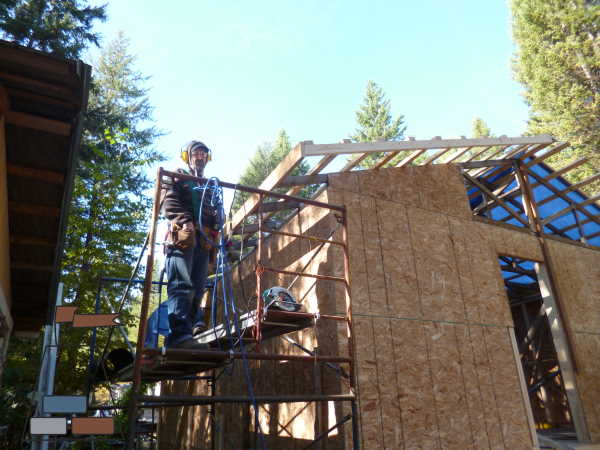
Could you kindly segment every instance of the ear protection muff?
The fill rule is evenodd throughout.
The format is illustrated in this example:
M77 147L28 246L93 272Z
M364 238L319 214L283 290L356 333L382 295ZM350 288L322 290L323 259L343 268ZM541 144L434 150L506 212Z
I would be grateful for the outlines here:
M208 155L207 162L212 161L212 151L202 143L198 141L192 141L184 147L181 151L181 159L189 166L189 162L190 152L194 149L198 147L202 149Z

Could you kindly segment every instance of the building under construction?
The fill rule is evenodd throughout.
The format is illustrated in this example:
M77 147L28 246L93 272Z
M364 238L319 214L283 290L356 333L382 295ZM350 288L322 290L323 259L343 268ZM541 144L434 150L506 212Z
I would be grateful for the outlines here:
M248 192L249 198L228 223L226 232L240 252L229 272L233 292L216 292L215 299L235 298L236 312L220 303L213 327L200 337L212 350L177 350L144 348L142 326L135 364L120 374L136 385L133 408L159 408L158 448L378 449L423 448L487 449L575 448L576 443L600 442L600 217L598 198L582 194L580 187L597 185L598 173L573 185L563 177L586 160L577 160L553 171L546 160L570 147L547 136L330 144L299 143L256 190L221 183ZM273 286L287 287L302 308L293 312L269 308L261 293ZM161 395L145 395L138 389L142 380L162 381ZM304 160L311 161L312 169L306 176L289 175ZM147 273L152 274L155 230L150 235ZM149 278L142 308L142 325L148 314ZM311 200L295 197L306 185L313 187ZM336 159L344 161L341 169L326 173ZM163 178L172 175L160 169L156 201ZM367 157L372 161L368 171L359 167ZM158 218L158 200L154 210L154 223Z

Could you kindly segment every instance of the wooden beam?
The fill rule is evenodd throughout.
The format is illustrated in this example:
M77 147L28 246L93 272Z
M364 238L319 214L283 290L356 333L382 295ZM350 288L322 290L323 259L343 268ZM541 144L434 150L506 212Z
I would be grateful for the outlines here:
M516 219L520 222L526 227L529 227L529 224L525 221L511 208L501 199L495 195L486 187L476 179L472 177L467 173L462 173L470 182L478 187L489 196L505 209Z
M24 177L61 185L64 184L64 173L54 171L37 169L8 163L7 166L7 174Z
M456 160L462 156L464 154L473 148L473 147L468 146L450 155L451 156L442 163L446 163L444 164L450 163Z
M551 262L545 258L546 264L535 263L534 267L536 271L543 302L560 366L569 403L569 407L578 439L582 441L589 441L589 434L582 405L577 391L576 370L578 365L572 350L570 335L567 319L564 315L564 311L555 292L555 287L550 270Z
M45 238L36 236L32 236L17 234L11 234L10 239L11 244L20 245L43 246L53 247L58 243L53 239Z
M472 147L501 145L506 146L526 144L532 144L551 143L555 140L549 135L541 135L537 136L513 137L465 139L445 139L396 141L374 142L347 143L337 144L306 144L303 150L303 156L327 155L332 154L349 154L381 152L437 149Z
M52 206L35 204L16 202L11 201L9 204L9 211L13 213L37 216L58 217L60 216L60 208Z
M281 181L287 177L303 158L305 143L300 143L293 148L259 186L260 189L269 191L278 186ZM259 203L259 194L252 194L244 203L240 209L235 214L231 221L227 224L225 229L229 232L237 228L247 216L255 212Z
M48 95L58 96L65 99L71 99L73 96L73 92L63 85L59 85L55 83L41 81L30 78L4 72L0 72L0 80L7 80L29 87L40 90L41 92L48 93Z
M559 229L560 232L564 234L566 232L571 230L575 228L577 228L577 224L572 224L572 225ZM580 222L581 227L582 226L592 222L596 222L596 220L593 220L588 218L588 219L581 221Z
M521 190L518 186L505 193L499 194L497 189L493 193L499 196L497 197L503 200L521 194ZM475 213L480 213L491 207L497 206L494 202L479 206L472 211ZM505 186L499 190L503 190L506 186Z
M11 103L7 91L4 86L0 83L0 114L4 114L9 111L10 111L11 107Z
M522 193L521 198L522 207L528 219L530 230L535 233L537 231L536 222L539 218L537 209L533 206L534 202L533 194L527 181L525 178L526 176L519 160L513 160L513 166L518 185Z
M525 168L529 168L562 151L571 144L569 142L560 144L549 150L540 156L537 157L532 160L524 165Z
M532 148L524 153L518 158L522 161L523 161L527 158L531 157L551 144L549 143L545 143L543 144L537 145ZM559 143L560 146L564 143Z
M531 144L524 144L510 150L504 155L500 158L505 160L509 159L515 159L512 157L524 149L525 149L531 146ZM491 171L488 175L488 177L493 177L503 169L500 167ZM478 177L486 170L474 171L474 176ZM493 156L497 154L497 152L492 155L488 156L488 160Z
M391 152L386 155L371 168L374 169L379 169L381 168L390 161L396 156L401 153L398 151L396 152Z
M509 337L513 351L513 359L517 372L521 392L522 402L525 409L532 448L539 448L540 445L536 430L532 409L522 364L516 339L515 332L513 327L507 327Z
M357 156L347 161L347 162L340 170L340 172L345 172L349 171L356 166L361 162L366 159L369 155L368 153L364 153Z
M54 269L54 267L50 265L44 265L27 263L15 262L11 262L10 267L15 270L20 270L43 271L48 271L52 272Z
M550 183L546 181L531 170L527 170L527 173L532 177L539 183L543 185L553 192L553 194L558 195L562 199L568 203L573 205L574 200L569 197L565 194L563 194L556 188ZM600 218L594 215L582 207L584 202L580 203L575 203L575 208L580 211L589 218L598 223ZM592 203L588 200L587 204ZM566 214L569 211L565 211Z
M314 184L322 184L328 182L328 174L317 174L315 175L291 176L291 175L282 180L279 186L283 187L300 186L304 186Z
M427 150L425 149L420 149L416 151L409 155L397 164L395 167L398 168L402 167L410 163Z
M497 155L501 153L509 147L510 146L499 146L501 147L497 148L494 152L489 155L486 155L486 159L490 160L493 159Z
M500 166L503 167L512 165L513 161L510 159L499 159L495 160L489 160L466 162L462 163L458 163L462 168L467 169L489 167L496 167Z
M324 168L334 159L335 159L336 155L329 155L324 157L311 169L307 172L307 176L318 174ZM296 195L300 191L301 187L294 187L285 194L290 195Z
M23 90L15 88L7 88L8 93L12 97L17 97L35 101L36 103L56 105L62 107L73 110L80 108L80 104L69 101L61 100L51 97L43 95L36 94Z
M584 157L577 160L558 170L553 171L552 173L545 177L543 178L547 181L549 181L560 176L581 165L587 162L589 158L585 157Z
M596 173L598 174L594 175L579 183L571 185L568 187L558 192L564 195L570 192L576 192L577 188L593 182L600 179L600 173ZM553 194L540 201L536 203L540 206L552 201L560 197L556 194ZM537 187L542 183L536 183L531 187Z
M34 115L18 112L10 111L6 113L6 122L13 125L24 127L59 135L65 136L69 136L71 132L71 124L65 122L49 119Z
M491 148L492 148L492 146L488 146L481 149L468 157L468 159L464 162L469 162L475 159L482 154Z
M421 164L422 165L427 165L438 159L440 157L447 153L447 152L451 150L451 148L445 148L435 153Z
M583 239L589 240L597 237L600 236L600 231L589 235L582 236L585 238Z
M600 194L583 202L579 203L574 203L572 199L571 200L572 204L565 208L559 211L547 218L541 221L542 225L546 225L553 220L575 209L582 212L586 211L585 212L586 216L592 214L583 208L583 207L600 201ZM600 215L595 219L600 221Z
M571 185L566 188L557 192L564 195L570 192L574 192L579 189L579 188L588 184L595 181L600 180L600 173L590 177L583 181L573 185ZM559 195L554 194L537 203L538 205L542 205L546 203L555 199L559 198ZM536 182L532 187L534 188L540 185L542 183ZM581 194L582 196L585 194Z
M261 212L272 212L284 210L295 209L300 207L303 205L301 202L281 201L275 202L264 202L261 206Z

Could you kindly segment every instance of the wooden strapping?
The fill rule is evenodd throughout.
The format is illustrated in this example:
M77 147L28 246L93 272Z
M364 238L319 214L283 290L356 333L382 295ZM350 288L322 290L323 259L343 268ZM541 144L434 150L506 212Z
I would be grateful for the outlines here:
M450 148L445 148L435 153L429 158L422 163L422 165L427 165L431 163L452 149Z
M511 208L502 200L476 179L471 176L467 173L464 173L464 176L473 184L478 187L501 206L508 211L511 215L525 226L529 228L529 224L522 218Z
M542 184L550 190L556 195L564 200L570 204L574 208L586 215L589 218L597 222L600 220L600 218L592 214L583 207L587 204L591 204L593 199L590 199L584 202L580 203L574 203L574 200L569 197L565 194L563 194L550 183L546 181L531 170L527 169L527 173L534 178L537 182ZM568 207L570 208L563 212L559 211L548 218L543 220L541 224L545 225L555 218L567 213L572 207ZM595 197L597 200L598 196Z
M560 152L570 145L568 142L567 143L563 143L556 146L545 153L543 155L539 156L523 166L526 168L529 168Z
M583 202L579 203L572 203L567 207L559 211L547 218L542 221L542 224L545 225L557 218L571 211L572 210L576 210L581 212L587 215L592 215L583 207L592 204L596 202L600 201L600 195L591 198ZM600 220L600 217L596 217L595 221Z
M410 163L419 156L427 150L425 149L419 149L408 156L398 163L395 167L398 168L402 167Z
M303 158L303 148L306 143L300 143L293 148L259 186L260 189L270 191L277 187L281 181L287 177ZM252 194L244 203L242 207L237 211L230 222L226 226L225 230L232 230L238 227L247 216L255 212L259 202L259 194Z

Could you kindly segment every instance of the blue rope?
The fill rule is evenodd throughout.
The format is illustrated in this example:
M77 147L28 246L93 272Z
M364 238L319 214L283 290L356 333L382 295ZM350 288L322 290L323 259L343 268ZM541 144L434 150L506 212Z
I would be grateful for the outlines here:
M227 242L224 235L225 214L223 204L223 189L220 185L218 178L212 177L206 181L205 186L194 188L203 191L200 203L199 219L200 231L204 239L218 249L215 276L215 284L213 288L211 310L212 325L216 323L217 315L217 298L216 294L220 281L223 294L223 307L225 328L230 345L230 349L234 350L236 343L230 329L230 311L233 316L234 329L242 356L243 369L250 399L254 412L254 420L261 446L265 450L267 449L259 420L259 409L255 398L246 351L244 347L239 321L239 316L236 305L231 280L231 268L226 257L226 250ZM217 223L220 234L219 243L215 242L204 232L202 222L202 211L207 191L210 191L207 202L217 211Z

